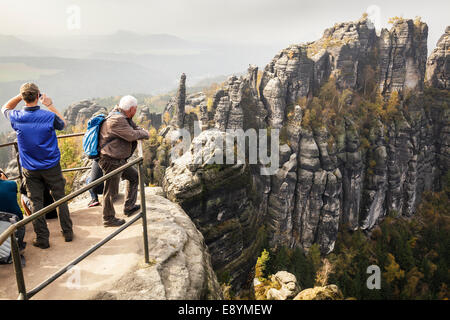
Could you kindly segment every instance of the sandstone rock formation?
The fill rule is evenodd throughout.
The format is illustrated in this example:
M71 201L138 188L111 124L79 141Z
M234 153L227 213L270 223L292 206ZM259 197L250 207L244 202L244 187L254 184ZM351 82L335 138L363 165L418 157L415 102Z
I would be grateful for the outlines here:
M73 104L68 107L64 113L64 117L66 120L68 125L75 125L85 123L89 119L96 113L101 113L108 114L106 107L101 106L94 102L90 100L84 100Z
M383 29L379 40L380 56L380 87L383 93L395 91L402 91L403 89L418 90L422 90L425 72L427 55L427 43L428 27L424 22L401 19L395 22L391 30Z
M284 271L280 271L273 275L270 281L279 283L280 289L270 288L267 293L266 296L268 300L286 300L294 298L296 296L300 289L297 283L297 279L294 275L288 272Z
M390 30L382 30L379 37L366 17L354 22L342 23L326 30L322 38L315 42L291 46L279 52L264 69L257 88L257 69L251 65L246 76L229 78L225 85L213 96L212 119L217 130L275 128L280 129L280 160L278 172L271 176L260 176L260 165L190 165L176 161L166 172L163 188L171 200L179 202L205 235L206 241L213 255L213 265L216 270L228 270L234 288L242 286L256 260L249 252L255 251L256 235L262 226L271 246L301 247L306 250L314 243L319 244L322 254L332 252L340 228L370 230L392 210L406 217L413 215L424 191L439 189L441 176L449 169L450 157L448 91L431 96L424 91L427 25L417 20L398 19ZM361 128L357 114L348 114L330 128L325 125L312 127L306 123L309 104L324 85L334 83L344 99L335 102L342 112L363 96L379 89L379 101L385 101L398 94L398 101L394 104L396 119L383 117L372 119L368 127ZM441 57L447 57L440 48L446 45L447 37L443 36L437 49L428 64L437 68L429 69L429 74L443 74ZM228 234L233 241L224 242ZM433 82L439 90L441 84Z
M438 42L435 48L428 59L427 63L426 74L427 83L431 86L441 89L450 89L450 26L447 26L445 33L441 37Z
M302 291L296 296L292 300L343 300L344 298L339 288L335 285L328 285L323 287L319 287L309 288Z
M206 105L206 96L201 92L191 94L186 97L186 76L183 72L181 76L176 96L171 98L164 109L162 116L162 122L163 126L159 133L160 136L165 137L170 137L177 136L174 140L178 139L178 135L180 129L186 129L193 137L194 133L194 125L196 121L200 121L202 117L200 110L202 105ZM203 107L204 113L203 117L208 116Z
M137 122L140 123L148 122L148 126L153 126L157 131L161 127L162 121L162 114L160 113L154 113L150 112L150 108L148 107L143 107L143 108L139 110L139 115L137 118Z
M292 45L278 53L269 64L265 67L260 86L261 99L269 114L269 125L279 129L285 119L287 106L298 103L300 98L308 96L315 92L332 76L339 88L359 89L364 88L368 70L380 69L378 83L383 93L408 89L412 90L416 89L422 90L424 77L427 49L426 42L428 29L425 23L408 20L400 20L396 22L391 30L383 29L379 38L367 17L354 22L336 24L333 28L326 29L322 38L314 42L298 45Z
M185 109L186 87L185 83L186 79L186 75L183 73L181 76L178 91L175 100L175 104L174 113L173 117L172 124L179 128L183 128L185 113Z
M258 291L265 292L263 299L272 300L343 300L344 298L342 293L336 285L317 286L299 291L302 289L298 286L296 276L286 271L278 271L275 275L271 275L270 280L263 283L259 283L255 286L255 290Z
M97 103L93 101L89 100L83 100L69 106L64 113L64 117L66 120L68 125L77 125L84 124L88 120L95 114L103 113L107 115L109 113L107 107L101 106ZM154 126L157 130L161 127L162 121L162 113L151 113L149 107L143 107L138 110L138 114L135 116L134 120L139 123L148 122L148 125Z
M262 239L262 216L259 201L255 198L257 194L257 187L250 185L250 167L244 164L228 165L207 164L209 160L224 156L217 147L220 140L225 142L226 134L216 129L202 132L202 133L194 139L189 150L181 157L177 159L167 168L163 182L163 188L168 199L179 203L187 213L205 237L205 241L211 253L213 267L222 282L232 281L236 288L240 288L247 278L249 270L254 266ZM196 150L194 146L199 145L203 140L206 148ZM203 158L202 164L196 164L193 160Z
M267 113L264 109L262 103L257 97L256 76L258 72L258 67L250 65L248 69L248 75L239 77L233 76L229 77L224 87L218 90L213 97L213 106L215 127L223 131L229 129L233 130L240 129L246 130L250 128L266 128L265 120Z
M8 164L6 168L4 168L5 173L9 176L7 177L16 177L20 175L18 164L16 159L14 158L8 162ZM15 154L15 151L14 152Z

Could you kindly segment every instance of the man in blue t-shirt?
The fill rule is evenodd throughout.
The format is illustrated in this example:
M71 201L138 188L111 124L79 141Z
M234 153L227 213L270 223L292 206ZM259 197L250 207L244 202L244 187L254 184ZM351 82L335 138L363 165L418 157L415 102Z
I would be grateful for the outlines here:
M43 208L44 192L45 187L49 188L52 196L56 202L65 196L65 180L62 175L60 164L60 153L55 130L62 130L65 126L65 120L53 105L52 100L44 94L41 94L36 84L32 83L24 83L20 89L20 94L12 98L0 110L11 123L12 128L16 131L20 160L28 196L32 205L32 214ZM42 249L49 248L49 232L46 221L44 216L32 221L36 237L33 245ZM72 224L67 203L58 206L58 214L63 236L66 242L72 241L73 235ZM14 110L22 99L26 105L22 110ZM39 101L48 108L49 111L40 109Z

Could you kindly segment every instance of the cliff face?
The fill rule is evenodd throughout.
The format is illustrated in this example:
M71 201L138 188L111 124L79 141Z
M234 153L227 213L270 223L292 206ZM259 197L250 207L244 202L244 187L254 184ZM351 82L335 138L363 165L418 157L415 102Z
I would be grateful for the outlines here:
M107 109L104 107L90 100L83 100L73 104L68 107L64 113L64 117L66 120L68 125L77 125L84 124L88 120L96 113L102 113L107 114Z
M335 79L338 88L358 90L364 89L368 70L378 74L378 83L382 93L407 90L422 90L427 56L427 48L426 44L428 29L426 24L409 20L400 20L396 22L391 30L383 29L379 38L367 18L354 22L337 24L333 27L325 30L322 38L314 42L300 45L293 45L279 52L265 68L260 85L261 99L269 113L269 124L274 127L280 127L285 119L285 110L286 106L299 103L299 98L314 94L331 76Z
M213 258L215 270L229 270L231 283L238 289L256 261L255 247L259 242L258 231L264 225L264 234L272 247L284 246L308 248L317 242L323 254L333 251L339 228L371 230L391 210L405 216L413 215L424 191L439 189L441 174L448 170L449 160L448 91L424 88L426 68L429 81L435 88L442 89L447 80L447 36L443 36L427 63L426 51L427 25L419 21L398 20L390 30L383 29L378 37L366 18L355 22L337 24L324 32L323 37L315 42L291 46L279 52L265 68L257 87L257 69L251 65L245 77L233 77L214 95L212 109L214 127L222 132L227 129L280 128L280 160L278 172L270 176L260 176L260 165L243 164L239 166L213 165L198 166L194 168L186 163L176 162L167 169L163 186L170 199L180 202L202 232L215 235L205 237ZM375 105L385 106L362 124L360 117ZM330 87L331 82L340 95L329 100L322 87ZM311 126L312 113L327 120ZM361 104L367 95L372 104ZM390 112L396 117L380 116ZM336 114L326 118L333 109Z
M274 244L279 241L295 246L300 245L307 248L313 243L319 243L324 254L332 250L338 228L339 218L353 229L370 229L389 211L394 210L404 215L412 215L423 191L433 189L444 167L438 170L436 164L436 146L441 136L437 119L425 110L426 105L421 95L425 75L427 27L424 23L407 20L397 21L391 30L383 29L379 38L364 18L356 22L338 24L324 32L322 39L309 44L293 46L281 51L264 70L260 86L261 98L269 114L268 121L273 127L287 128L289 142L297 159L297 177L284 181L295 197L287 211L293 217L287 218L281 233L286 239L274 237ZM332 76L338 88L351 90L353 96L365 90L369 75L375 75L380 92L387 98L391 92L396 91L403 95L412 94L414 98L401 100L398 107L402 109L398 120L389 122L377 121L371 129L369 153L362 150L360 132L351 119L344 119L341 134L332 136L325 127L309 129L291 123L287 117L286 106L303 103L301 98L316 93L322 85ZM301 107L293 110L301 119ZM279 175L274 175L272 182L277 182ZM269 211L273 203L269 200ZM279 226L273 230L275 235ZM273 188L276 194L279 188ZM274 211L281 212L277 207Z
M143 108L139 110L139 115L137 118L137 122L139 123L143 123L148 121L149 125L153 126L157 131L161 126L162 122L162 115L159 113L154 113L150 112L150 108L148 107L143 107Z
M90 118L95 115L102 113L107 115L112 108L113 107L108 108L97 103L91 100L83 100L72 104L68 106L64 113L64 117L66 120L68 125L74 126L79 125L85 125ZM147 122L157 129L159 129L162 123L162 115L159 113L151 113L149 107L144 107L138 109L138 114L135 118L139 123Z
M259 250L263 237L263 219L265 209L260 200L259 190L248 182L253 179L250 167L244 164L238 164L231 166L224 166L213 164L203 164L193 165L191 160L202 156L202 152L194 150L194 145L204 140L207 158L205 162L216 156L215 139L226 139L226 133L215 129L209 131L205 131L193 140L190 150L166 169L163 185L168 199L179 203L200 230L211 253L211 259L213 267L222 283L231 280L239 287L247 280L249 271L254 265L254 258L259 254Z
M395 91L401 91L405 89L416 90L422 90L425 72L427 56L427 41L428 29L427 25L419 21L407 20L402 20L395 22L392 30L383 29L379 40L380 60L380 78L379 83L383 93Z
M334 76L338 85L342 88L350 87L356 89L360 82L360 75L370 56L373 52L376 42L375 30L368 27L367 19L352 23L342 23L326 30L322 38L315 42L298 45L293 45L279 52L264 69L260 86L261 99L269 113L269 125L278 128L283 124L285 117L285 109L287 105L298 104L299 98L311 95L327 81L330 75Z
M442 89L450 89L450 55L449 51L450 43L450 26L447 26L445 33L441 37L438 42L436 48L434 49L427 62L427 66L426 73L427 83L431 86Z

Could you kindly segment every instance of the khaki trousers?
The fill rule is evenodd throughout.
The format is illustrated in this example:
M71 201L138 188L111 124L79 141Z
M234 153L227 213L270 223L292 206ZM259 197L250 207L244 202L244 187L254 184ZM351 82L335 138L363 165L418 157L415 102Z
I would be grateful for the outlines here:
M124 206L124 210L129 210L133 208L137 200L138 184L139 180L137 170L131 167L129 167L120 174L116 175L105 181L105 184L103 194L103 217L104 221L109 221L115 218L115 210L113 204L113 199L118 193L120 178L128 181L126 193L126 198ZM125 159L115 159L105 155L102 155L99 161L99 165L105 175L122 166L127 163Z

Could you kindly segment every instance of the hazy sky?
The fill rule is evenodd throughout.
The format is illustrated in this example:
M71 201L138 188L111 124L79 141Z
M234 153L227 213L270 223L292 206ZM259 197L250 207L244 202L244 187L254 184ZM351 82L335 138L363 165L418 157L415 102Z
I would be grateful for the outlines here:
M168 33L188 39L208 39L245 42L274 43L297 43L315 40L322 35L323 30L337 22L356 20L372 5L379 9L379 19L383 27L388 26L387 21L390 16L401 16L411 18L419 15L429 26L429 44L432 48L449 23L450 1L420 0L399 1L395 0L369 0L334 1L314 0L174 0L130 0L126 1L114 0L0 0L0 34L21 35L60 35L79 34L84 35L113 33L118 30L128 30L143 33ZM75 17L66 11L75 4L80 10L80 29L68 30L68 20Z

